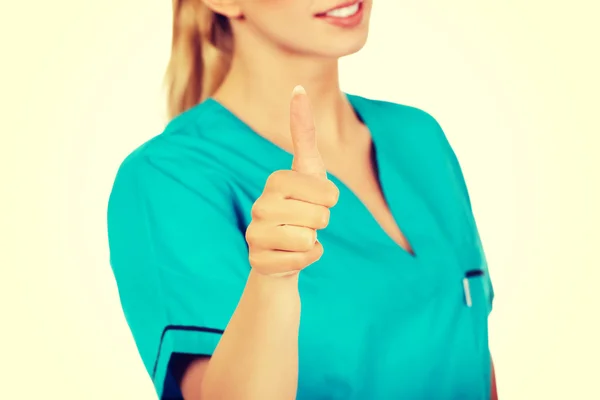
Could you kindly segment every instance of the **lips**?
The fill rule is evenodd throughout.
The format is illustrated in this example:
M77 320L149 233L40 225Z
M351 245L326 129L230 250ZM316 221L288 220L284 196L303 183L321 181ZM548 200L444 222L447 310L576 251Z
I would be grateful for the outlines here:
M362 7L363 0L352 0L338 5L320 13L316 14L316 17L323 17L346 18L351 16L360 10L361 5Z

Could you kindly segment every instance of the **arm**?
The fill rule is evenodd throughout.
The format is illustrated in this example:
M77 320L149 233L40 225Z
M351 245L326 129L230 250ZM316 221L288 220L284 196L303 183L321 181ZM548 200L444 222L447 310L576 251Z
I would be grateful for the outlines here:
M271 277L250 269L247 243L236 219L227 185L216 177L195 173L189 178L174 169L186 164L182 161L136 158L122 167L116 180L110 200L108 221L111 262L117 283L122 306L139 351L160 398L178 398L180 388L186 399L262 400L267 398L292 399L296 396L298 334L300 310L297 275ZM198 357L183 373L179 372L181 356L188 360ZM274 265L290 265L283 260L277 259ZM173 384L182 374L183 378L178 388ZM281 252L283 256L294 254Z
M161 399L181 397L180 388L187 400L235 400L294 399L297 389L300 304L298 289L298 271L318 260L323 250L316 238L316 230L327 226L330 208L337 202L337 188L325 178L325 170L320 170L317 178L313 172L321 167L313 138L299 140L305 161L296 154L292 171L280 171L271 175L261 196L252 209L252 221L244 236L239 217L227 178L220 175L197 151L180 150L189 143L196 150L195 138L163 136L130 155L120 168L111 193L108 210L108 231L111 262L124 312L142 359ZM314 128L298 126L298 118L292 114L292 134L314 134ZM182 354L186 360L196 356L202 358L184 367L177 361Z
M301 89L294 91L291 104L291 132L294 149L293 171L277 171L270 176L262 194L253 206L251 223L246 233L252 270L239 303L211 359L189 369L182 382L182 391L191 399L261 400L265 399L292 400L296 397L298 370L298 340L300 316L300 299L298 289L298 272L321 257L323 250L316 238L316 230L326 227L329 217L329 209L335 205L339 194L337 188L328 180L325 169L316 145L314 122L306 93Z
M297 284L297 275L281 278L270 277L251 272L241 299L216 349L211 358L196 361L188 368L181 385L185 399L294 399L296 394L298 367L298 334L300 314L300 302Z

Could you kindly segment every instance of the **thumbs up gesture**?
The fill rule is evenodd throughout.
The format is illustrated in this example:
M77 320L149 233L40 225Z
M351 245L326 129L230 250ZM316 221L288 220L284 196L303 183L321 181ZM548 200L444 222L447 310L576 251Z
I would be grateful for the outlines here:
M316 130L308 97L303 88L297 87L293 93L290 110L291 132L294 156L291 170L276 171L268 178L262 194L256 201L252 209L252 220L246 232L246 238L249 248L249 258L252 268L263 275L278 276L293 275L319 259L323 253L323 248L317 239L317 230L325 228L329 221L329 209L337 203L339 193L338 189L327 177L324 165L317 147Z

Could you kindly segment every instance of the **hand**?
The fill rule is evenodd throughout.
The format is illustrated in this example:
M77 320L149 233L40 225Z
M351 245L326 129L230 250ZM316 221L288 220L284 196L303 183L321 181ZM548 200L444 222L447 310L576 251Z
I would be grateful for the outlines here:
M253 269L263 275L276 276L284 276L293 275L321 258L324 249L317 239L317 230L325 228L329 221L330 210L337 202L339 194L338 188L327 179L326 170L317 147L315 126L308 97L303 88L297 87L293 92L290 111L290 124L294 156L291 170L275 171L268 179L262 194L252 207L252 220L246 232L246 238L249 248L249 260Z

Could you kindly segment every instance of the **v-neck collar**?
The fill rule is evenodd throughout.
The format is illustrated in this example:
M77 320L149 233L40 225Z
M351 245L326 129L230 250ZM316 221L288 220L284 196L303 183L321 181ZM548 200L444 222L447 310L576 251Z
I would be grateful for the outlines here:
M332 218L326 233L340 239L355 247L371 253L373 260L388 272L406 291L405 296L423 300L432 296L439 290L443 282L452 277L452 268L442 268L454 259L450 241L446 238L430 205L404 171L407 165L397 159L402 156L395 136L404 134L401 121L395 113L390 113L389 108L381 107L362 97L346 94L348 99L357 114L369 129L377 160L380 185L394 219L414 250L414 256L397 244L384 230L364 204L345 183L332 174L328 174L329 179L337 185L340 191L340 200L335 207L338 215L353 219L352 223L339 218ZM201 114L214 124L214 128L228 134L221 136L224 145L237 149L263 149L257 156L263 155L260 162L264 168L265 177L274 170L289 169L292 164L293 155L256 132L246 123L231 111L214 99L210 98L203 103Z
M344 215L352 215L358 220L351 224L345 224L344 232L349 235L370 232L377 236L369 239L389 250L391 258L397 258L403 263L426 263L432 240L437 241L440 230L428 206L420 197L408 180L399 172L390 153L385 150L389 147L389 136L402 133L388 131L400 128L385 111L379 112L364 98L355 95L345 94L357 115L369 130L378 168L378 177L381 189L395 221L414 251L414 255L397 244L384 230L359 197L340 179L335 175L328 172L328 177L340 189L340 201L336 207L354 211ZM244 134L240 138L251 140L253 144L262 146L270 156L266 162L270 170L290 168L293 157L291 153L262 136L230 110L213 98L209 98L203 102L207 113L221 112L228 116L227 122L233 130Z
M403 134L401 124L398 123L396 115L391 115L386 111L380 112L370 104L367 104L368 100L357 96L347 95L350 101L360 118L370 131L377 170L377 175L382 193L396 224L412 247L414 255L410 253L397 244L383 229L364 205L365 212L376 225L378 229L394 247L410 259L414 261L426 261L432 242L438 242L440 230L429 206L407 178L406 171L402 171L404 164L398 160L401 156L401 149L397 149L390 139ZM360 202L357 196L352 193L353 197Z

